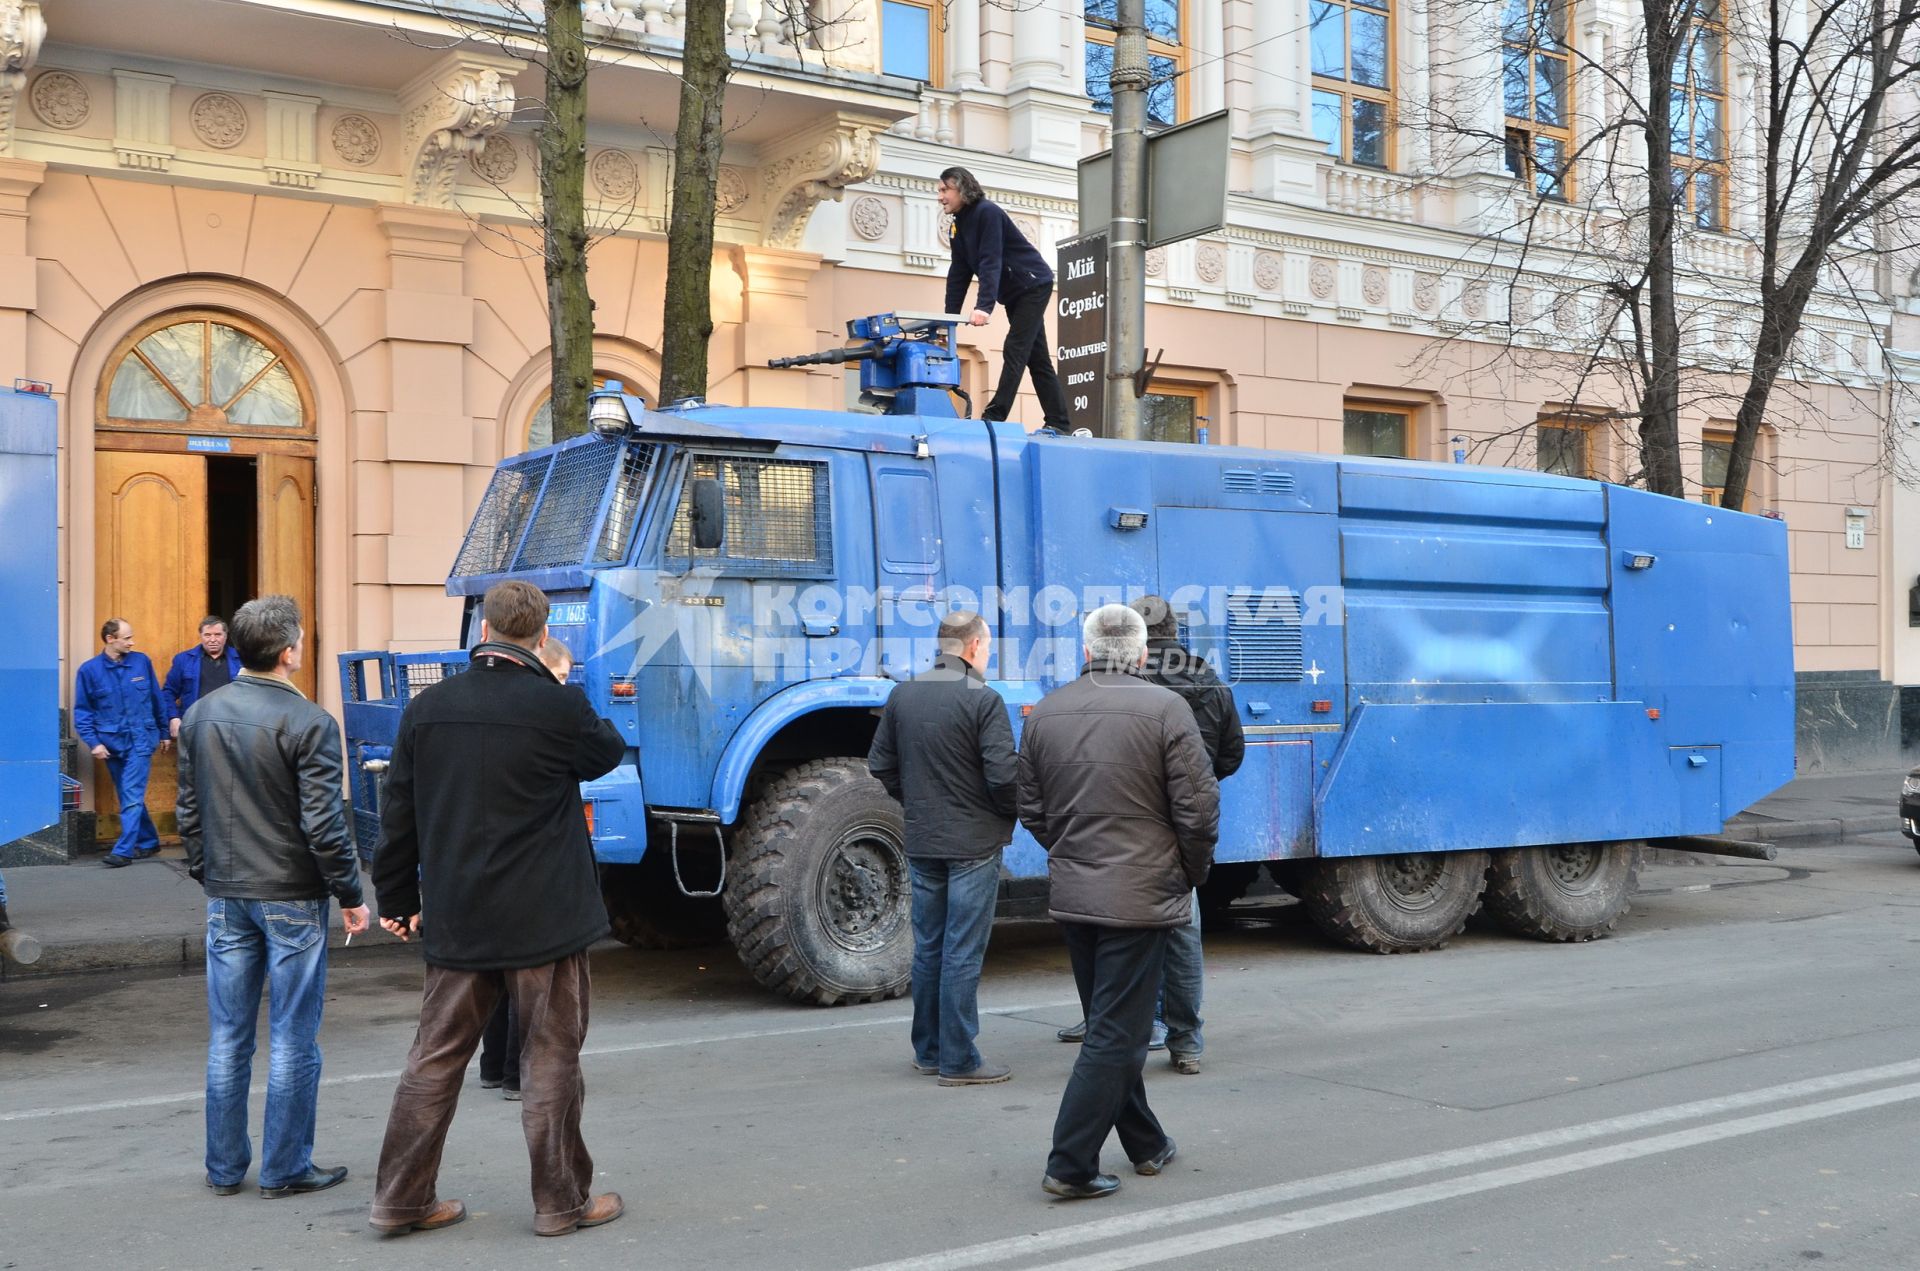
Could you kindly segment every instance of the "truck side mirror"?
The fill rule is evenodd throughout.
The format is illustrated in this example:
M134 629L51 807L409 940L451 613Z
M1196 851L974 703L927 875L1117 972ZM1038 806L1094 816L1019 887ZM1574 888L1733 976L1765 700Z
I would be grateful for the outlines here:
M713 550L720 547L725 537L725 497L721 481L714 478L697 478L692 483L691 496L690 525L693 545L698 550Z

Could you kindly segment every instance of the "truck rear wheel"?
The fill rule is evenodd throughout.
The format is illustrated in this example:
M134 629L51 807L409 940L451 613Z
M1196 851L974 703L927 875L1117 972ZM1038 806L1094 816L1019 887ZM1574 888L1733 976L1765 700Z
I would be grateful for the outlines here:
M1259 866L1257 862L1216 862L1211 867L1207 879L1197 890L1204 925L1223 920L1230 906L1244 895L1258 876Z
M1567 844L1502 850L1492 853L1485 899L1489 916L1513 934L1549 941L1586 941L1606 935L1627 910L1636 885L1642 846L1636 842Z
M1320 860L1304 871L1301 899L1317 926L1330 937L1356 948L1379 953L1420 952L1440 948L1461 929L1475 909L1486 880L1488 853L1476 850Z
M727 938L726 916L720 899L684 896L674 879L664 842L651 846L640 864L601 866L601 891L614 938L638 949L665 950L702 947L719 943ZM689 877L690 885L709 885ZM705 855L712 856L710 845Z
M805 762L768 782L750 808L733 843L732 874L723 896L729 934L742 962L760 984L796 1002L830 1006L898 997L908 989L913 945L910 915L911 890L901 810L858 758L837 758Z

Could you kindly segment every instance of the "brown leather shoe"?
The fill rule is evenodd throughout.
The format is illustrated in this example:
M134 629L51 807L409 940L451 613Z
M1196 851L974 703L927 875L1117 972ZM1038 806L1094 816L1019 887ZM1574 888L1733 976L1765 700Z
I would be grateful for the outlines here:
M583 1213L576 1219L550 1230L542 1229L536 1223L536 1234L542 1236L557 1236L569 1234L578 1228L594 1227L612 1222L624 1214L624 1203L618 1193L606 1193L592 1198Z
M369 1226L383 1235L400 1235L415 1231L431 1231L457 1224L465 1220L469 1214L462 1201L456 1200L442 1200L437 1202L425 1217L414 1221L395 1224L386 1224L370 1221Z

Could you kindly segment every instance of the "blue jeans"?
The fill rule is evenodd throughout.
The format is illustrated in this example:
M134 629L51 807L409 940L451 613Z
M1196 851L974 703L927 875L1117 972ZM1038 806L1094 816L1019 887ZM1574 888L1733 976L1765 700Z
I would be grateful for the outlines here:
M999 877L1000 849L980 860L911 860L912 888L911 918L916 943L911 975L913 1014L911 1037L916 1065L938 1068L943 1075L957 1075L978 1068L983 1061L973 1042L978 1033L977 987L993 920Z
M119 801L120 833L112 851L114 855L127 858L159 848L159 835L145 803L151 762L152 742L143 740L123 750L109 743L109 754L105 762Z
M1203 963L1200 907L1196 891L1191 898L1192 920L1190 925L1169 930L1158 1018L1166 1027L1169 1054L1173 1057L1198 1056L1203 1052L1202 1021L1199 1012L1202 999Z
M321 1052L317 1042L326 985L326 900L273 901L209 898L207 910L207 992L210 1028L206 1090L206 1171L209 1182L223 1186L241 1182L251 1161L251 1144L247 1129L249 1087L263 980L270 988L270 1055L259 1180L261 1188L280 1187L311 1170Z

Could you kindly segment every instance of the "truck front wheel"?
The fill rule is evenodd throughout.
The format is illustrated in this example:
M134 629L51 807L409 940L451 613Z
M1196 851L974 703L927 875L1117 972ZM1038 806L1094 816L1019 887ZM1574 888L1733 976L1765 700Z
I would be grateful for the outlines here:
M911 890L901 810L856 757L808 761L769 781L749 809L733 842L732 876L723 895L730 937L744 964L760 984L793 1001L829 1006L898 997L908 989L913 945L910 915Z
M1460 931L1478 903L1486 877L1488 853L1478 850L1437 853L1413 853L1387 856L1323 859L1303 870L1301 898L1314 922L1327 935L1353 947L1377 953L1421 952L1439 948Z
M623 943L638 949L668 950L700 947L719 943L727 938L725 916L719 898L687 897L673 878L668 849L665 842L650 843L645 857L636 865L602 865L601 870L602 894L613 936ZM697 863L700 870L711 873L711 867L703 859ZM689 879L690 885L698 886L706 880ZM712 857L710 845L703 854Z
M1511 933L1548 941L1586 941L1606 935L1627 910L1636 885L1642 846L1636 842L1566 844L1502 850L1492 853L1485 899L1489 916Z

